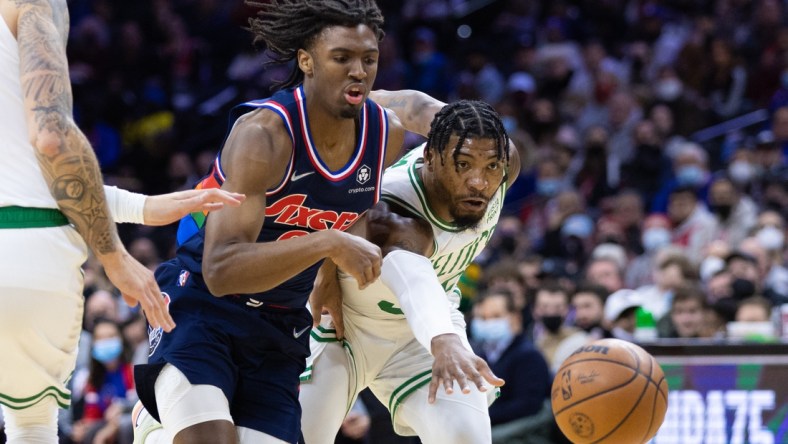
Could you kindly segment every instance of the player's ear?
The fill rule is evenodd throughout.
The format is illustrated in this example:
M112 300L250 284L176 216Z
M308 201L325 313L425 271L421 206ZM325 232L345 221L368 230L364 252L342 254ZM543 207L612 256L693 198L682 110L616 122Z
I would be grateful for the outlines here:
M299 67L305 76L311 76L313 73L313 60L311 55L307 51L303 49L299 49L297 55L297 59Z
M433 166L432 162L434 161L434 157L433 150L429 149L425 149L423 153L424 163L425 161L425 166L427 167L428 171L432 171L433 170Z

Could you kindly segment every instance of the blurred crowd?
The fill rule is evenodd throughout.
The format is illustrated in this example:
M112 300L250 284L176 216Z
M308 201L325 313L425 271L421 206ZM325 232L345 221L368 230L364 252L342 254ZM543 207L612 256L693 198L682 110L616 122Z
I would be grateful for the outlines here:
M446 101L472 97L494 104L521 153L522 172L507 197L503 216L489 246L461 280L470 334L477 351L508 384L490 412L498 442L545 443L562 441L550 433L549 391L553 373L572 351L593 339L611 337L640 342L663 338L723 341L757 334L766 339L781 336L774 314L788 301L785 234L788 205L788 2L776 0L510 0L488 1L434 0L379 0L387 21L376 88L386 89L415 88ZM71 30L68 49L76 117L95 148L108 183L149 194L189 188L207 171L227 129L226 111L237 102L268 96L271 83L287 72L264 64L268 59L243 28L254 9L240 1L200 0L70 0ZM128 411L135 398L130 366L147 358L145 319L121 302L96 261L86 263L85 318L79 363L72 379L74 406L62 414L63 442L130 443ZM153 228L120 226L130 253L152 268L174 255L175 227ZM344 428L347 442L414 442L392 437L368 395ZM421 142L413 135L408 146Z

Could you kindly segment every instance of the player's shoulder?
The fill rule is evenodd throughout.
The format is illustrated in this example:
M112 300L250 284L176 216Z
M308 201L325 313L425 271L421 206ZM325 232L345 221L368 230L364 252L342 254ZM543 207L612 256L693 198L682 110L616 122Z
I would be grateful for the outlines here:
M269 108L259 107L251 110L245 113L240 115L233 126L233 132L246 135L253 137L260 137L260 140L270 140L279 141L279 139L287 139L288 135L286 127L279 114Z

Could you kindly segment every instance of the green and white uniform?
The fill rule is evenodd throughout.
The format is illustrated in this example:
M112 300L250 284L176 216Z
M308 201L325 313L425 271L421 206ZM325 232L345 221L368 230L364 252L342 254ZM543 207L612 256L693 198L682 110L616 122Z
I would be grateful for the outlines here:
M67 406L71 395L64 385L74 368L83 310L81 266L87 258L87 248L82 238L59 211L44 179L29 139L20 78L19 45L4 20L0 19L0 131L0 239L0 346L3 356L0 366L0 403L9 414L35 405L45 399L53 399L61 406Z
M433 357L416 339L401 310L397 305L397 297L379 280L362 290L358 289L357 282L350 276L340 272L346 340L338 342L328 316L311 333L312 354L307 362L307 371L302 375L301 402L303 410L302 428L307 444L331 443L342 419L362 389L369 387L380 401L389 408L396 432L403 435L419 435L425 444L430 444L425 438L423 429L413 422L434 416L441 424L431 423L438 430L447 421L456 421L461 429L477 428L488 437L469 437L467 442L482 443L489 440L488 395L473 389L471 394L463 395L455 386L455 395L443 395L443 388L439 390L439 406L426 404L427 386L430 382ZM469 350L463 315L459 311L460 293L456 285L465 269L487 244L498 221L506 186L501 186L489 203L486 214L475 229L464 229L442 219L434 213L427 203L425 189L418 172L423 163L423 145L407 153L401 160L387 169L383 177L382 198L401 207L414 215L429 222L433 229L434 252L429 258L450 303L450 313L456 332ZM474 424L464 424L463 413L472 412Z

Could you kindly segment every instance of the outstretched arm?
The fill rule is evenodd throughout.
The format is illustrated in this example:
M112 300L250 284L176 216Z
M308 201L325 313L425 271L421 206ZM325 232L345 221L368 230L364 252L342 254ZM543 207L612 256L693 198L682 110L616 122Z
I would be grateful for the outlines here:
M468 382L469 378L481 391L485 391L484 380L496 386L502 385L504 381L496 377L485 362L464 346L451 320L451 309L444 291L427 256L432 253L433 237L431 226L424 220L395 214L384 204L380 204L367 213L367 238L380 245L385 255L381 272L381 281L397 296L399 304L415 337L434 357L432 380L429 389L429 402L434 402L439 385L443 385L447 393L452 393L452 387L455 380L463 393L469 393Z
M226 205L238 207L246 197L242 194L234 193L214 188L179 191L165 194L149 196L132 192L112 186L105 185L104 188L109 209L113 219L117 223L133 223L154 226L166 225L177 221L190 213L199 212L209 212L219 210Z
M401 90L397 91L375 90L370 93L370 98L381 105L394 111L405 129L426 137L429 132L431 123L436 113L447 104L419 91L413 90Z
M120 241L114 224L109 214L102 185L102 178L96 157L85 136L77 127L72 117L72 96L65 50L65 43L68 30L68 13L65 0L14 0L15 30L19 48L20 76L29 137L43 175L59 208L79 232L99 259L113 284L120 290L129 303L141 302L150 323L168 331L174 327L152 273L128 254ZM8 12L4 10L4 19L8 19Z

